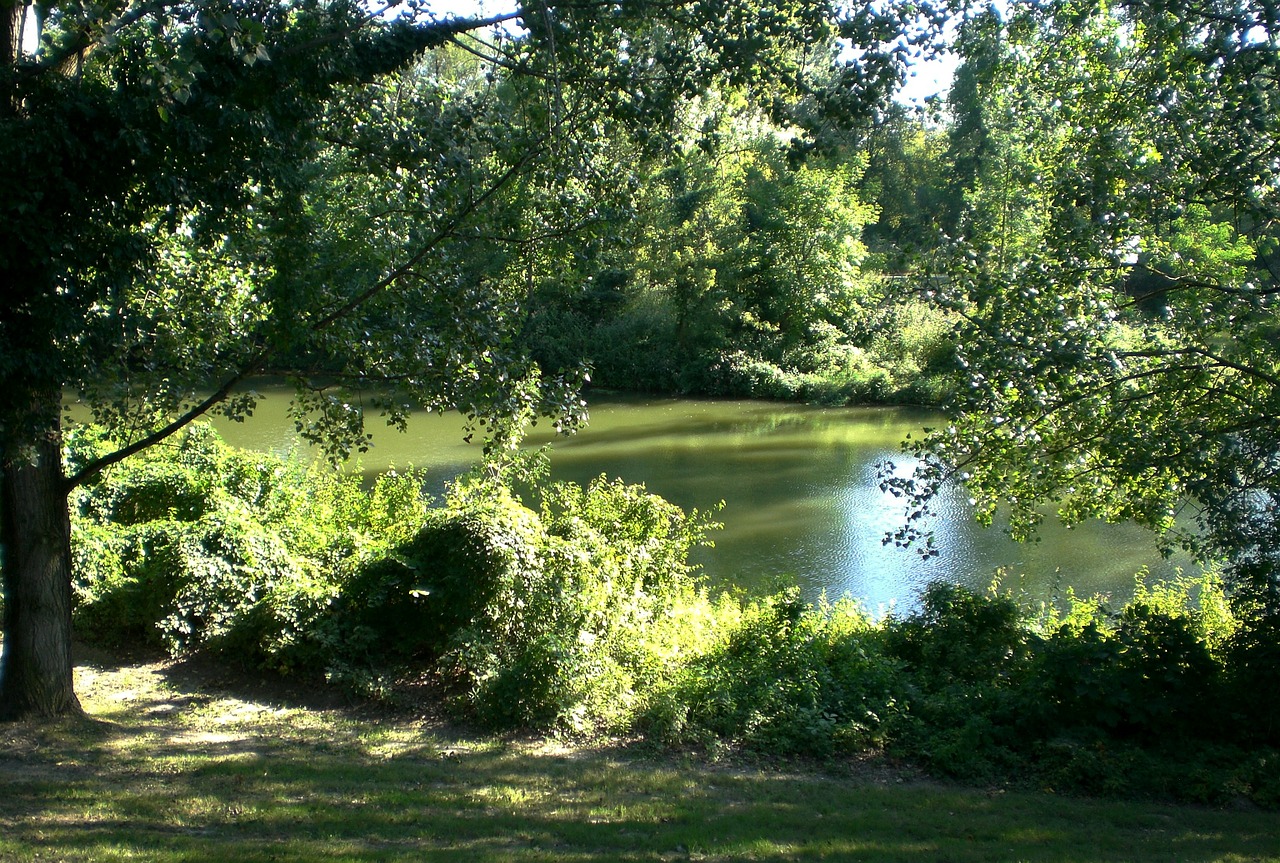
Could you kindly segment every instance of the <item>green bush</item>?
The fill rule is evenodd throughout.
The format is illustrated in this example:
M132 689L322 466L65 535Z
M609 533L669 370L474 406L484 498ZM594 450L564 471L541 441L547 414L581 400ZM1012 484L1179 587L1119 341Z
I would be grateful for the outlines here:
M75 623L80 636L109 644L162 646L175 654L202 649L277 668L323 666L323 647L314 639L342 581L364 560L418 530L427 508L418 474L390 472L365 491L357 477L343 477L324 466L229 448L206 426L194 425L177 436L170 447L157 448L114 467L76 495L73 508L73 577L76 594ZM100 431L80 429L69 441L68 462L107 445Z
M679 659L705 642L710 605L694 583L686 560L689 547L700 541L709 524L696 513L688 515L642 488L600 478L585 487L561 483L545 489L536 518L541 530L538 548L521 560L525 565L486 599L485 611L454 635L444 664L460 687L456 704L479 722L496 726L527 725L581 730L625 727L655 685L668 675ZM502 493L480 485L461 491L460 506L479 493L489 500Z
M1028 654L1030 636L1025 625L1022 610L1012 598L1005 596L982 596L957 585L934 582L921 595L919 611L905 618L890 618L886 623L886 647L889 654L903 661L914 681L931 691L966 684L994 685L1019 679L1019 668Z
M771 754L825 756L874 748L882 744L885 718L896 709L896 663L884 654L875 624L859 606L848 601L818 608L805 605L794 588L748 604L735 619L726 624L714 648L686 665L645 714L645 722L651 733L671 744L734 744Z
M115 646L158 643L159 635L154 626L164 602L149 596L147 588L137 575L142 556L123 532L110 525L74 520L72 527L72 552L73 590L76 598L73 620L77 635L90 641ZM126 559L131 564L126 571Z
M1236 733L1241 741L1280 749L1280 613L1273 609L1255 608L1241 619L1240 624L1225 642L1221 653L1226 669L1226 702L1233 705L1236 718ZM1273 776L1269 786L1274 799L1280 800L1280 780Z
M1027 719L1017 696L1027 680L1028 663L1036 642L1017 603L1009 597L977 594L955 585L934 583L923 592L919 610L904 618L888 618L884 624L885 652L903 665L899 683L905 688L901 707L890 730L893 749L922 763L941 774L982 781L1010 771L1018 760L1013 751L1021 738Z
M118 466L78 494L74 532L77 627L84 636L108 643L161 645L174 654L200 650L279 670L328 673L336 679L374 690L403 672L436 674L451 684L455 708L483 724L574 728L623 727L654 686L704 640L713 611L685 561L711 524L696 513L690 515L635 486L600 479L584 489L568 484L543 488L535 512L519 501L501 477L514 471L489 465L456 486L445 506L430 509L417 475L388 473L370 490L320 467L226 448L209 430L196 427L167 448Z
M456 633L466 627L500 628L515 623L508 610L511 595L528 592L525 586L540 576L538 555L544 542L538 518L503 489L495 489L491 497L472 496L448 508L431 513L415 537L366 563L343 587L335 624L357 636L364 656L347 656L374 665L439 659Z
M1253 765L1274 758L1273 750L1239 724L1259 695L1231 688L1238 672L1230 653L1250 627L1231 613L1215 575L1149 588L1139 583L1134 600L1116 612L1097 599L1081 600L1069 594L1067 610L1025 615L1009 597L979 597L955 587L930 587L917 614L885 624L889 653L903 661L901 707L888 730L890 750L926 764L934 772L985 782L1021 776L1055 788L1107 794L1154 794L1216 804L1244 794L1263 803L1275 788Z
M342 586L328 617L317 625L313 640L327 652L329 677L370 693L389 693L388 683L404 675L430 673L445 682L452 707L461 717L493 728L530 727L588 730L624 727L646 695L699 640L705 640L710 604L697 588L686 560L689 549L711 525L696 513L689 515L638 487L600 479L583 488L569 483L541 488L536 512L513 494L507 481L522 471L492 464L455 483L443 507L431 511L415 536L368 559Z
M253 661L261 661L264 648L253 635L261 633L260 627L250 626L259 604L278 587L298 578L303 565L291 555L277 536L244 512L224 511L210 514L186 529L180 536L174 568L166 574L173 587L173 596L157 624L165 645L172 654L186 654L200 647Z
M1109 631L1093 621L1077 631L1065 625L1045 641L1034 668L1043 723L1059 734L1107 735L1174 742L1190 737L1199 738L1213 731L1212 725L1222 720L1205 706L1220 703L1222 675L1205 642L1198 637L1187 617L1165 614L1136 602L1120 611Z
M209 512L212 505L213 479L209 474L190 470L179 464L150 462L121 472L121 476L104 488L103 493L92 498L94 505L90 513L99 520L126 526L161 520L194 521Z
M246 624L266 596L301 577L302 565L287 552L280 540L245 513L219 511L192 523L170 520L145 522L115 533L96 525L77 530L75 543L77 604L74 622L83 638L116 645L159 645L175 656L201 648L253 661L263 660L270 649L247 636Z
M675 339L675 323L669 309L640 304L602 322L595 328L588 342L585 355L593 369L593 378L599 385L624 390L670 392L681 392L680 377L685 353Z

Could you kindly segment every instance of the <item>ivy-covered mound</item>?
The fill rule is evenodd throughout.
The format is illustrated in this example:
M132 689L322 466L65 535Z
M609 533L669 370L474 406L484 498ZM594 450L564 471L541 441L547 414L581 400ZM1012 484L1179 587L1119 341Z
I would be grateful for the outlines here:
M205 651L280 672L321 676L367 695L394 698L404 684L429 682L458 716L489 728L639 733L662 745L832 759L873 751L910 759L935 773L983 783L1020 782L1091 793L1154 794L1211 803L1246 797L1266 807L1280 803L1280 618L1265 609L1229 602L1215 576L1138 590L1135 599L1117 612L1098 599L1067 598L1064 609L1025 609L1009 596L979 596L955 586L933 585L912 614L877 620L852 601L809 606L794 589L750 600L710 597L687 565L687 551L705 538L710 523L636 487L601 478L586 486L540 483L523 462L489 465L453 484L442 502L428 500L417 472L386 473L371 488L322 467L228 448L207 428L193 428L172 447L119 466L76 496L73 528L80 635L100 642L162 646L174 654ZM71 443L72 462L99 443L84 435ZM512 488L532 486L528 504Z
M73 533L79 635L111 644L153 644L179 655L200 649L280 672L323 674L366 695L394 696L396 682L429 678L443 684L456 711L492 727L619 729L627 727L646 696L688 656L705 652L717 629L712 620L721 612L695 583L686 555L703 538L710 523L636 487L600 478L586 487L558 483L541 488L533 510L511 491L515 474L530 475L518 460L499 471L491 465L453 483L444 501L435 503L421 492L426 477L414 471L383 474L369 490L359 480L320 466L228 448L206 427L193 427L168 448L119 466L76 496ZM71 459L97 442L83 437L72 442Z

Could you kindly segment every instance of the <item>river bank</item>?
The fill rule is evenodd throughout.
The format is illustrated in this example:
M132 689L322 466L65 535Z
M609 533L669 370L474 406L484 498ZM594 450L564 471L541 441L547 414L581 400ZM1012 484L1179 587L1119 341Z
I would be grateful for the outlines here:
M1155 583L1198 568L1185 555L1162 557L1152 534L1134 525L1090 522L1067 529L1050 516L1034 543L1014 543L999 527L983 529L974 522L967 492L950 487L936 503L935 555L928 557L884 543L886 536L906 521L905 503L880 488L879 468L889 460L903 473L914 464L899 451L903 439L943 420L939 413L912 407L825 407L753 400L676 398L593 392L589 398L590 423L573 437L557 436L543 424L531 430L530 448L551 444L551 478L585 484L602 473L640 484L687 510L709 511L726 502L715 518L725 526L711 535L715 547L695 549L693 558L716 587L740 588L757 595L771 593L781 581L794 580L808 600L852 596L874 610L912 609L919 591L936 579L984 592L1000 570L1004 586L1036 602L1059 600L1069 587L1079 595L1107 594L1120 604L1132 595L1136 573ZM427 471L431 493L442 494L447 481L480 461L482 450L478 437L468 444L460 415L414 413L406 434L387 428L371 417L372 448L345 468L363 473L367 481L388 470L412 466ZM287 409L290 391L279 382L263 381L255 387L264 398L253 416L240 424L214 418L214 426L231 445L264 453L312 455L299 439Z
M963 789L919 778L889 762L860 759L813 769L800 765L718 764L680 756L654 758L622 746L575 747L554 739L470 735L429 716L352 708L313 698L306 690L189 663L128 660L97 652L77 663L77 686L89 719L48 727L0 725L0 772L6 784L0 799L0 859L7 861L283 861L685 861L930 860L973 861L1280 861L1280 828L1271 812L1059 797L1050 790Z

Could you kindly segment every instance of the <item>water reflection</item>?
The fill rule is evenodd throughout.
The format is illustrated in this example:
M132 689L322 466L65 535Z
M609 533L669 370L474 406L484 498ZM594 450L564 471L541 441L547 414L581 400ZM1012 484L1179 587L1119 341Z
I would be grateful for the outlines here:
M1134 574L1145 566L1157 577L1171 576L1186 560L1162 561L1149 534L1133 526L1091 524L1069 531L1048 523L1038 543L1015 544L998 529L983 530L973 523L965 494L952 489L938 503L939 518L933 524L938 555L929 558L882 543L886 534L903 522L904 502L879 490L875 464L889 458L904 472L913 464L898 452L899 441L938 419L928 412L904 409L829 409L750 402L623 398L594 399L589 428L574 437L553 442L552 477L585 482L602 473L639 483L682 506L706 510L725 500L714 548L695 553L711 580L755 590L769 589L781 574L796 579L808 597L852 595L874 607L910 606L917 591L930 580L945 579L983 589L1000 566L1034 598L1049 598L1069 584L1079 592L1130 593ZM375 447L361 462L368 473L410 464L431 469L437 487L479 458L479 446L464 444L457 417L415 416L407 436L388 431L375 432ZM284 395L274 394L247 424L223 426L225 437L238 445L279 451L296 445L284 411ZM538 432L534 445L553 440L549 432Z
M898 451L899 441L937 419L934 414L902 409L824 409L743 402L621 403L594 408L592 428L555 449L553 475L582 482L603 471L639 482L683 506L705 508L726 499L715 547L695 556L713 580L764 590L781 575L794 576L809 597L853 595L874 608L911 605L917 592L931 580L944 579L984 590L1001 567L1007 572L1004 581L1038 599L1050 599L1070 585L1082 593L1107 592L1121 598L1130 594L1135 573L1147 566L1155 577L1169 577L1187 560L1162 560L1149 533L1130 525L1088 524L1070 531L1051 523L1037 543L1015 544L998 528L983 530L973 522L965 493L957 488L946 489L935 507L939 515L932 523L938 555L926 558L883 541L905 518L904 502L879 489L876 464L891 459L899 471L909 472L915 464Z

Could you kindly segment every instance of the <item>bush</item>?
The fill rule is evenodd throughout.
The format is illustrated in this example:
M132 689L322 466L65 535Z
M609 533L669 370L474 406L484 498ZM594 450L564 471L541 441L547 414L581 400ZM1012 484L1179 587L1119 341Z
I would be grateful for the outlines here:
M593 369L593 378L599 385L623 390L670 392L681 392L680 379L684 364L680 359L688 352L682 350L675 336L675 322L668 309L641 304L599 324L588 341L586 356Z
M681 657L705 640L710 606L694 583L686 559L689 548L700 540L710 524L696 513L688 515L640 487L600 478L583 488L573 484L558 484L545 490L538 513L540 544L516 577L501 580L500 589L488 596L485 611L453 636L445 664L460 686L457 704L480 722L496 726L527 725L581 730L625 727L657 682L664 679ZM489 499L495 494L478 486L463 490L460 501L463 505L479 492Z
M1230 652L1250 626L1229 612L1219 579L1211 575L1150 588L1140 583L1131 602L1115 613L1098 599L1081 600L1069 594L1066 611L1047 610L1038 618L1025 614L1007 597L979 597L955 587L930 587L917 614L885 625L889 653L904 661L902 705L888 731L890 750L922 762L936 772L984 782L1023 776L1055 788L1096 793L1153 794L1215 804L1243 794L1262 803L1274 788L1253 766L1274 754L1239 726L1240 718L1257 698L1231 688L1236 673Z
M1012 598L1005 596L981 596L957 585L934 582L926 588L920 599L920 610L904 619L889 618L886 622L886 648L889 654L903 661L908 672L916 683L931 691L947 688L959 684L1001 685L1021 679L1021 666L1028 654L1030 638L1020 608Z
M417 536L371 559L346 583L317 640L330 648L329 676L368 691L385 691L387 682L407 673L433 672L446 683L453 709L464 718L494 728L530 727L580 730L625 727L646 695L705 634L710 605L696 587L686 560L689 549L711 525L696 513L689 515L641 488L599 478L585 489L569 483L544 488L535 512L510 491L510 466L490 465L455 483L444 506L430 513Z
M647 712L644 721L653 734L670 743L718 744L726 742L771 754L825 756L874 748L883 741L884 720L896 707L896 663L883 654L875 625L862 609L848 600L819 608L805 606L794 587L768 598L749 603L737 619L725 625L715 648L685 666Z
M979 595L955 585L935 583L924 590L919 611L903 619L890 618L884 623L885 653L902 663L903 705L890 730L894 750L921 762L941 774L985 782L1013 770L1018 759L1013 751L1025 733L1026 718L1018 696L1028 677L1028 663L1037 642L1016 602L1008 596Z
M277 536L243 512L223 511L208 515L179 534L171 570L162 577L173 585L173 596L156 625L169 652L177 656L201 648L260 663L266 650L259 641L263 626L254 624L259 604L271 593L291 581L303 578L301 562L294 559Z
M112 645L161 645L174 656L201 648L224 653L249 661L262 661L271 650L249 635L246 625L260 602L292 581L304 579L303 566L288 553L279 539L244 513L215 512L195 522L152 521L115 533L97 526L77 530L75 543L77 604L75 622L81 636ZM266 638L267 632L259 626L257 634Z
M407 670L440 675L451 684L455 708L485 725L574 728L623 727L658 682L705 639L713 609L699 589L685 560L712 524L697 513L689 515L639 487L598 479L585 489L567 484L543 488L536 512L518 501L505 478L521 471L492 464L456 485L444 507L429 508L416 475L388 473L366 492L353 480L300 462L232 450L199 426L178 438L177 446L116 467L78 495L74 530L76 621L82 636L116 644L153 644L177 654L200 650L279 670L327 672L337 679L373 690Z
M73 581L76 597L74 623L81 637L115 646L161 646L164 642L158 622L170 612L177 589L177 575L184 567L181 547L186 525L181 522L162 520L118 528L112 525L74 524L72 533Z
M1236 719L1235 732L1240 741L1280 749L1280 612L1273 609L1255 608L1241 620L1240 624L1223 646L1222 656L1226 669L1226 702L1231 705ZM1273 777L1270 787L1272 796L1280 794L1280 782Z
M174 654L209 649L246 662L291 669L319 665L322 648L313 638L341 582L366 558L417 530L427 506L417 474L387 474L370 491L362 490L357 477L344 477L320 465L228 448L208 426L194 425L177 436L172 447L158 448L114 467L88 487L78 490L73 507L73 575L76 594L75 623L80 636L108 644L163 646ZM88 429L71 436L68 460L105 446L102 434Z
M1129 737L1174 743L1189 737L1200 738L1219 720L1205 705L1219 704L1220 669L1186 617L1164 614L1136 601L1117 615L1109 631L1093 621L1077 631L1065 625L1044 642L1035 669L1043 726L1056 734Z
M104 487L101 494L93 496L89 514L97 520L127 526L162 520L195 521L211 510L213 479L209 474L192 471L179 464L150 462L122 472L118 478Z
M356 636L364 656L347 656L372 665L392 665L413 660L438 660L458 631L466 627L499 628L512 625L510 596L529 592L523 586L540 576L539 553L544 541L538 518L503 489L496 489L491 497L471 496L446 509L432 512L414 538L369 561L343 588L335 625Z

